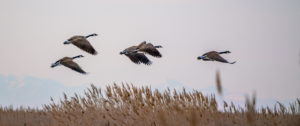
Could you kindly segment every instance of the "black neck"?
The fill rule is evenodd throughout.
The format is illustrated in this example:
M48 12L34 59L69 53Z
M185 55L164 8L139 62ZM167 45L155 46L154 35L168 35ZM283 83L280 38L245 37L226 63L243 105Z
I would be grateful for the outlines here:
M93 36L97 36L97 34L89 34L91 35L87 35L86 38Z
M79 58L84 56L81 55L76 56L72 57L72 59L74 59Z
M230 51L221 51L223 52L218 52L219 54L223 54L230 53Z

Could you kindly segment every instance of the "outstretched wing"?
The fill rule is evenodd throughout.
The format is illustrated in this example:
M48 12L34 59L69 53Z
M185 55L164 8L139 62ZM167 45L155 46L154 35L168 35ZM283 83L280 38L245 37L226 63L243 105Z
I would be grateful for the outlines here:
M151 56L158 57L158 58L162 57L162 56L159 51L155 48L153 44L149 43L145 44L144 44L140 46L140 51L144 52L151 55Z
M86 74L87 73L83 70L81 68L79 65L71 60L66 61L62 62L61 63L61 64L67 67L72 69L73 70L78 72L82 74Z
M133 55L135 54L131 53L130 54L126 54L126 55L132 62L136 64L140 64L140 62L138 58Z
M228 63L228 61L222 57L217 53L209 53L208 55L207 53L207 57L213 60L225 63Z
M137 47L139 48L145 45L146 43L146 41L144 41L140 43Z
M129 58L133 63L138 64L143 63L147 65L151 65L153 63L142 53L130 53L126 55L128 58L129 56Z
M141 62L147 65L151 65L153 63L142 53L135 53L134 56L135 57Z
M79 48L93 55L96 55L97 53L97 52L90 43L85 37L78 37L75 39L73 39L72 43Z

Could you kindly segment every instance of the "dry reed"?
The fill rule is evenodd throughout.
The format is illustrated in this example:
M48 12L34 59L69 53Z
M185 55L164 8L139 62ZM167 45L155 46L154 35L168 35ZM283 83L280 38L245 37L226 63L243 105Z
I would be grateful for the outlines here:
M127 84L117 85L107 86L105 91L92 85L85 92L83 96L75 95L69 98L65 93L63 98L57 103L51 98L51 103L46 105L41 109L22 108L14 109L11 107L0 107L0 126L75 126L160 126L196 126L239 125L288 125L295 126L299 125L300 116L299 111L300 102L299 98L295 103L291 103L290 107L286 107L279 103L272 110L268 107L259 110L255 110L255 95L251 100L247 97L245 109L231 103L230 105L224 102L224 111L220 111L214 95L204 96L201 92L197 91L188 92L184 89L180 91L168 89L160 93L157 89L153 90L149 86L138 87Z
M216 81L218 94L222 96L222 88L221 81L220 72L218 69L216 72Z

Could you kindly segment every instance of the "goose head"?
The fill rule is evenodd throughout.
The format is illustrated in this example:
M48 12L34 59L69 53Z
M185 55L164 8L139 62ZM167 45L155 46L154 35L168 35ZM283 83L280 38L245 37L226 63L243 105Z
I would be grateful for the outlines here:
M164 48L160 45L156 45L158 46L155 46L155 48Z
M60 61L57 61L51 65L51 68L53 68L59 65L60 65Z
M201 60L203 60L207 58L207 56L205 55L203 55L196 58L199 60L203 59Z
M98 34L94 33L92 34L89 35L91 36L98 36Z
M224 51L224 53L232 53L229 51Z
M71 41L68 40L63 43L65 44L71 44Z
M121 53L120 51L120 55L127 54L127 52L126 51L122 51Z
M78 58L85 57L83 55L79 55L77 56Z

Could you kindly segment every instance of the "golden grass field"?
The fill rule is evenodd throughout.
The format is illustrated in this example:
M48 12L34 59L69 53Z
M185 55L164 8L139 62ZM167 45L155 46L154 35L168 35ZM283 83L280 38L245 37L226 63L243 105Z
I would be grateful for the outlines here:
M124 84L120 86L115 84L106 87L105 91L92 85L85 92L83 96L75 94L71 97L66 96L57 103L51 98L51 103L43 106L43 109L22 108L14 109L11 107L0 107L0 125L3 126L231 126L235 125L240 126L256 126L260 125L275 126L300 126L300 98L286 107L279 103L272 110L268 107L257 110L255 108L256 97L246 99L245 107L240 107L225 102L220 104L217 103L214 95L208 96L204 96L200 91L187 92L184 88L180 91L167 89L161 93L157 89L153 90L149 87L137 87L133 85ZM224 110L218 110L218 105L222 105Z

